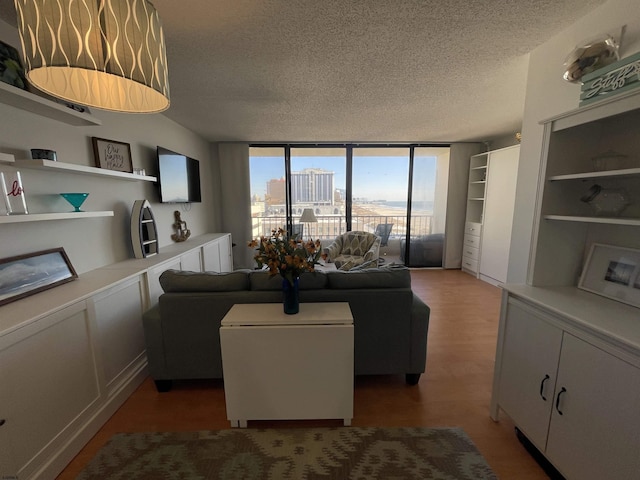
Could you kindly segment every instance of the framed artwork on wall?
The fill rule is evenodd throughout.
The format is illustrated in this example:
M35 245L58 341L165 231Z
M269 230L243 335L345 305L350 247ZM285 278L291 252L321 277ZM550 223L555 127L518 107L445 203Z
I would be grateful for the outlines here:
M61 247L7 258L0 260L0 306L76 279L78 276L73 267L63 248Z
M93 147L96 167L123 172L133 173L132 159L131 155L130 144L96 137L92 137Z
M0 81L28 91L28 84L20 55L17 50L17 49L10 45L0 41Z
M579 282L578 288L624 303L640 307L640 250L601 244L592 245Z

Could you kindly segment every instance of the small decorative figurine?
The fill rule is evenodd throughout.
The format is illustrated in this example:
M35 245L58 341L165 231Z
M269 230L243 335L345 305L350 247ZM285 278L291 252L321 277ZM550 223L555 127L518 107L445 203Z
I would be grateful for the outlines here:
M181 242L187 240L190 236L191 232L187 227L186 222L181 220L181 215L179 211L174 211L175 222L173 226L176 231L177 232L170 237L177 242Z

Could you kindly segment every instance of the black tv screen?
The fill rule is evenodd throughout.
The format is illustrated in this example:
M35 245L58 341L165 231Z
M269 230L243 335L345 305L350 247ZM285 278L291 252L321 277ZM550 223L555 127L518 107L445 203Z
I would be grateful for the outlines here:
M201 202L199 161L159 146L157 148L158 170L158 184L160 196L161 203L182 203Z

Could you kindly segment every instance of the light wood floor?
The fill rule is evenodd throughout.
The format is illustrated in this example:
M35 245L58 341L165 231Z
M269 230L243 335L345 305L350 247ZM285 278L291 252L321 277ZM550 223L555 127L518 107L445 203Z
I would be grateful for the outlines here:
M501 290L457 270L427 270L412 270L412 289L432 308L428 337L427 367L417 386L407 386L402 376L356 377L353 426L460 426L465 430L501 480L542 480L548 478L516 439L512 422L503 414L497 424L490 419L489 410ZM214 430L231 428L226 418L223 388L221 381L176 382L171 393L158 394L148 378L59 476L59 480L73 479L115 432ZM321 426L339 426L341 422L250 422L249 427L314 425Z

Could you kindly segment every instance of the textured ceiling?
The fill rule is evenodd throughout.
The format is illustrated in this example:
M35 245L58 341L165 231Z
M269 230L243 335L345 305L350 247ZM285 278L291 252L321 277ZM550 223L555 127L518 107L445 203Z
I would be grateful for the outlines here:
M170 73L171 106L165 115L212 141L300 142L425 141L439 142L485 140L519 131L522 118L529 52L605 0L351 0L151 0L163 20Z

